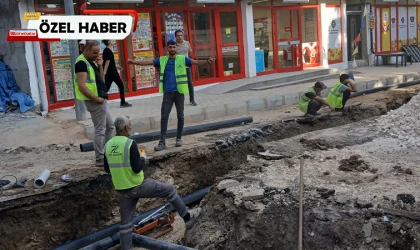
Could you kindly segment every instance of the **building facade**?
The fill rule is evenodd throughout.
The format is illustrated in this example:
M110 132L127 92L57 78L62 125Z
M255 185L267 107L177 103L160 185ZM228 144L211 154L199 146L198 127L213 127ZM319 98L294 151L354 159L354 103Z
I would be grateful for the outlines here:
M366 51L370 51L369 31L368 27L357 29L357 24L349 27L346 19L356 12L360 14L356 19L360 23L367 19L367 11L373 6L375 15L389 12L388 16L397 15L399 8L395 5L395 12L390 5L373 5L355 0L353 4L348 0L349 7L358 10L348 14L346 0L237 0L233 3L197 3L197 0L145 0L144 3L89 3L86 9L135 9L139 14L138 27L136 31L124 40L115 42L113 49L118 64L124 68L120 75L126 87L126 96L130 97L158 93L157 75L154 67L133 66L127 64L127 59L152 59L166 54L165 47L166 40L174 38L174 31L178 29L184 30L185 39L191 43L192 49L191 58L198 59L216 58L216 62L211 65L193 67L193 80L195 86L215 83L228 84L232 80L256 77L262 75L296 71L317 67L347 69L349 60L353 60L351 52L355 45L347 36L354 36L361 32L363 46L358 49L365 54L359 53L359 59L367 59ZM38 73L32 80L42 81L45 86L44 90L37 84L31 84L31 93L37 92L47 100L49 110L73 106L73 89L68 41L48 43L33 43L39 48L33 49L34 62L27 65ZM28 0L29 4L19 3L20 14L26 11L37 11L47 15L59 15L65 13L63 0ZM73 0L75 15L82 14L80 8L85 0ZM374 38L376 47L381 44L380 51L385 51L388 47L382 45L382 38L378 32ZM119 99L118 89L113 85L111 99ZM404 10L408 13L408 3ZM407 30L407 37L412 34ZM392 30L388 37L393 37Z

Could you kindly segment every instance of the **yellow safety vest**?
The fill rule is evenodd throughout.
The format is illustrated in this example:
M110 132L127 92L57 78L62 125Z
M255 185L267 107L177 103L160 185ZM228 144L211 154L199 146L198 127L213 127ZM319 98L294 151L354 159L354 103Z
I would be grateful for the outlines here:
M92 66L91 65L84 56L82 53L76 60L76 63L80 61L84 61L86 63L88 71L87 74L86 86L97 98L98 96L98 92L96 82L95 72ZM74 81L76 97L79 100L88 100L90 99L85 96L84 96L82 92L79 90L77 78L77 74L75 72L74 74Z
M299 104L298 108L304 113L306 114L308 109L308 105L311 99L306 96L307 93L314 93L316 96L316 93L313 87L310 87L301 95Z
M133 142L134 141L124 136L116 136L108 141L105 146L105 156L107 160L109 167L114 187L117 190L123 190L135 187L141 185L144 179L144 175L143 171L137 174L133 172L131 167L130 160L130 148Z
M330 91L327 97L327 103L328 103L334 107L337 108L341 108L343 107L342 103L343 95L344 94L339 92L339 89L342 84L341 82L340 82L333 86L333 87Z
M188 80L185 61L185 56L181 55L176 55L175 62L175 73L177 88L179 93L183 94L187 94L189 93L188 86ZM164 73L166 65L170 57L166 56L162 56L164 57L160 57L160 75L159 92L163 94L163 85Z

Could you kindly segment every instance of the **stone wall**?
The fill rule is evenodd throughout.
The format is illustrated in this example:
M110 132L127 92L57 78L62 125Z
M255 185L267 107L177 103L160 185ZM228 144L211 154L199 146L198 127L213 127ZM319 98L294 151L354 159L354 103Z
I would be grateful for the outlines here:
M9 28L21 28L20 13L19 15L18 2L15 0L0 0L0 13L2 13L0 16L0 60L6 64L10 66L13 71L18 87L24 92L29 95L31 95L31 91L28 66L25 55L26 51L24 42L15 42L9 43L6 41L7 33Z

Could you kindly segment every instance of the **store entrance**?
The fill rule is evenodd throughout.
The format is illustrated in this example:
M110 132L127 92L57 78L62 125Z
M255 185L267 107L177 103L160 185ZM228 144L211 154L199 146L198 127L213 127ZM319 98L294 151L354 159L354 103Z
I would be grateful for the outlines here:
M277 27L276 31L277 35L277 68L279 72L284 72L302 70L303 68L301 53L302 50L301 45L301 27L300 23L301 17L301 13L299 7L289 7L285 8L280 8L276 9L276 21Z

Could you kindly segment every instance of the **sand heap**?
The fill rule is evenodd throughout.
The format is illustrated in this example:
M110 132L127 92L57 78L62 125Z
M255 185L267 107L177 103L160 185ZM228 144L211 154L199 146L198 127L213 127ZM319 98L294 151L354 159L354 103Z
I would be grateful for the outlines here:
M420 93L414 97L410 101L398 109L392 110L385 115L378 118L373 126L379 129L383 132L385 136L396 138L405 144L409 147L420 147Z

